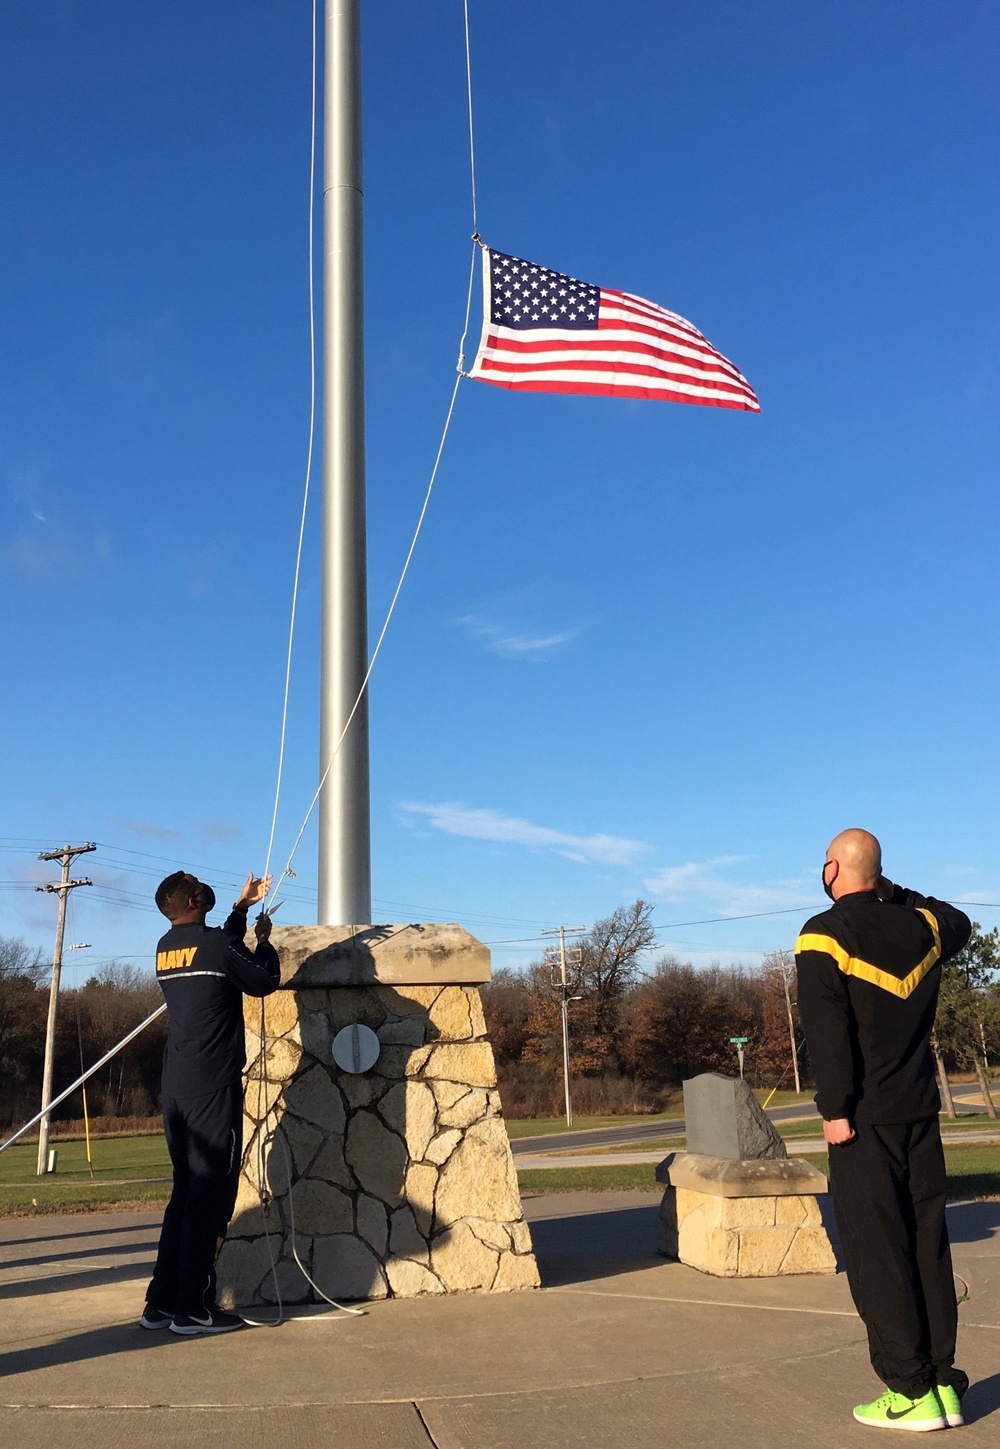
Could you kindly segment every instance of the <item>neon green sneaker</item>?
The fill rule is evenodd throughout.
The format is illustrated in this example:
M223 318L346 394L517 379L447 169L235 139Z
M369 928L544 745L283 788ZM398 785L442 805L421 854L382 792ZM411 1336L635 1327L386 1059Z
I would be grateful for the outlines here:
M940 1384L935 1387L948 1427L959 1427L964 1425L964 1418L962 1412L961 1397L955 1388L949 1385Z
M856 1420L869 1426L920 1432L946 1428L947 1421L935 1388L931 1388L921 1397L913 1399L888 1389L876 1400L856 1407L853 1412Z

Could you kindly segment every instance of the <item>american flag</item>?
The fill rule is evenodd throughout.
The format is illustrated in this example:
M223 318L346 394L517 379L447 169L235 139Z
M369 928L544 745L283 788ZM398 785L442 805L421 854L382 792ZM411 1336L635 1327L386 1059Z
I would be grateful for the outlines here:
M747 380L690 322L657 304L625 292L594 286L550 269L483 247L484 324L479 349L469 376L513 390L600 394L656 399L758 412L761 406Z

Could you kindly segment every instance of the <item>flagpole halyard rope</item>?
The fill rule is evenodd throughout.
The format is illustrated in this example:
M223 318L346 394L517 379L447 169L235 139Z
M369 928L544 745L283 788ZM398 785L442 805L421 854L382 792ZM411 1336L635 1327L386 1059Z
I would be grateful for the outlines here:
M359 692L330 757L301 825L282 873L273 887L265 909L272 903L284 878L291 874L292 863L344 740L363 699L402 590L426 516L450 427L461 380L469 374L464 370L465 346L469 327L477 252L484 245L478 233L478 227L469 16L469 0L463 0L465 33L467 104L469 131L470 182L473 242L463 327L459 347L457 373L424 499L400 576ZM290 639L282 733L282 760L291 660L291 643ZM268 854L269 866L278 806L277 794ZM314 19L314 85L313 136L315 141L315 23ZM313 344L313 365L315 369L315 348ZM310 456L311 460L312 431L310 431ZM312 267L310 267L310 284L312 288ZM310 248L313 229L310 225Z
M312 1L311 109L308 222L308 298L310 353L310 400L308 438L304 488L294 570L274 802L263 877L269 874L277 825L284 766L293 651L302 560L314 451L316 408L316 337L314 239L317 112L317 0Z
M478 235L476 177L471 59L470 25L469 20L469 0L464 0L464 27L465 43L469 142L471 198L473 234Z
M406 558L396 588L358 695L342 730L301 825L281 876L272 889L271 901L277 893L282 879L289 874L292 863L342 744L363 698L391 621L409 569L427 512L452 418L459 387L464 374L460 372L456 377L447 413L426 492Z

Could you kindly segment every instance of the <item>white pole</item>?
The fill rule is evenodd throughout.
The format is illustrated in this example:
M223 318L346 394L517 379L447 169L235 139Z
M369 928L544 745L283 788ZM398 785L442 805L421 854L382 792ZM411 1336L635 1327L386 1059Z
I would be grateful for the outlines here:
M70 869L72 858L67 845L65 854L61 857L62 875L60 886L57 922L47 1019L43 1065L42 1102L43 1114L40 1118L36 1175L41 1176L47 1174L50 1118L47 1108L51 1102L54 1058L55 1031L60 985L62 957Z
M48 1010L43 1065L43 1078L37 1162L37 1176L46 1175L48 1168L49 1133L54 1058L55 1034L60 983L67 900L69 892L79 886L91 886L90 879L71 880L69 874L72 862L76 856L96 850L96 843L90 842L74 848L68 844L59 850L40 853L38 859L44 861L59 861L62 867L60 884L56 885L37 886L36 890L60 895Z
M568 1030L568 994L566 970L565 928L559 927L560 945L561 991L562 1021L562 1035L566 1127L571 1127L573 1119L571 1095Z
M566 932L573 934L580 934L586 928L561 926L554 929L542 930L540 935L559 935L559 955L562 1041L565 1110L567 1127L571 1127L573 1120L571 1089L568 1025L568 1003L570 999L567 975ZM579 964L580 954L578 950L574 959L574 964Z
M335 759L334 752L361 691L368 662L364 410L363 223L359 0L325 0L325 38L323 310L323 526L320 763L321 777L333 760L319 803L318 922L325 925L366 924L371 922L368 714L367 697L359 704Z
M801 1095L801 1086L793 1015L789 989L789 964L786 953L783 951L778 953L781 970L789 1032L791 1056L794 1076L794 1087L796 1095Z

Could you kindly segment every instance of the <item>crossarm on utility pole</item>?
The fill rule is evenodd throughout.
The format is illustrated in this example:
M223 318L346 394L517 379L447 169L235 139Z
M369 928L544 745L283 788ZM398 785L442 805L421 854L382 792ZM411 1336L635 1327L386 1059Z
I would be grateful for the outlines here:
M37 1176L43 1176L48 1169L49 1118L54 1056L55 1033L68 893L77 887L93 885L89 879L71 880L69 874L73 859L78 855L96 850L96 843L89 842L78 847L64 846L58 850L41 853L38 858L43 861L58 860L63 868L59 884L39 886L35 890L59 895L59 905L46 1029L38 1152L37 1163Z
M552 930L542 930L541 935L559 935L559 953L561 1014L565 1112L567 1127L571 1127L573 1120L570 1072L568 1018L568 1003L571 998L567 978L567 964L579 965L583 958L578 947L568 959L566 949L566 933L577 935L585 931L584 927L569 927L561 926Z

